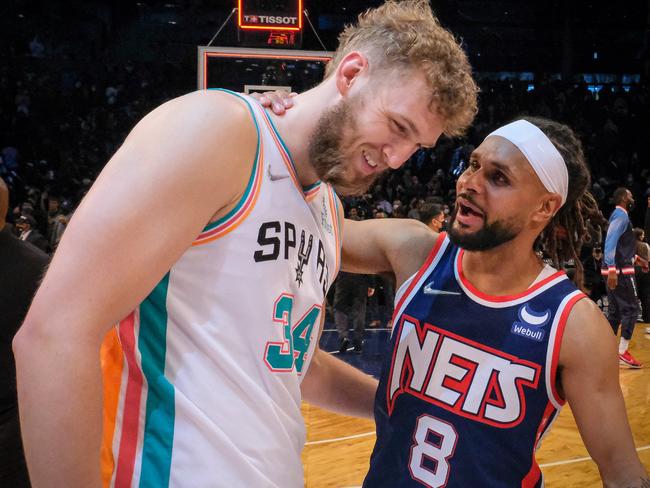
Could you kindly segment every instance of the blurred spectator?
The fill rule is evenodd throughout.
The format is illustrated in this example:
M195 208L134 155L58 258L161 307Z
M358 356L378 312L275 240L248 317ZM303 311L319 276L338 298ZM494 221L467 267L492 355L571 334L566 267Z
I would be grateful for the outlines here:
M365 330L367 301L369 296L374 294L374 278L370 276L340 272L335 282L336 286L334 294L334 317L339 336L339 350L340 354L346 353L350 344L349 329L353 330L352 341L354 351L358 353L362 352L363 336Z
M366 322L366 313L368 297L375 293L373 276L340 272L335 282L333 306L335 322L339 337L339 353L343 354L347 352L350 343L349 330L353 330L352 342L355 352L361 353ZM349 210L348 216L349 220L361 220L356 209L354 207Z
M47 237L50 249L53 251L56 249L66 227L68 220L61 206L61 199L57 196L49 196L48 202L47 215L48 226L47 227Z
M15 364L11 345L14 336L23 320L41 277L48 263L48 256L30 244L18 240L11 232L5 220L9 203L9 193L6 184L0 178L0 366L0 454L0 487L25 488L30 486L20 433L15 373Z
M392 217L395 218L407 218L407 215L405 209L402 205L397 205L399 206L394 206Z
M597 246L592 248L592 253L582 260L584 272L584 282L585 292L588 293L590 299L599 305L602 310L603 306L602 299L607 293L604 281L601 275L603 253L601 247Z
M420 218L419 220L425 224L435 232L440 233L443 229L445 222L445 216L443 208L440 204L432 203L429 203L422 205L419 212Z
M645 213L644 226L644 232L645 236L650 236L650 196L647 196L647 205Z
M19 238L21 241L25 241L37 247L44 252L49 252L49 246L48 242L38 230L36 220L30 215L22 215L16 222L16 228L20 231Z
M30 41L29 46L30 52L32 57L36 58L40 58L44 57L45 49L44 45L40 41L37 35Z

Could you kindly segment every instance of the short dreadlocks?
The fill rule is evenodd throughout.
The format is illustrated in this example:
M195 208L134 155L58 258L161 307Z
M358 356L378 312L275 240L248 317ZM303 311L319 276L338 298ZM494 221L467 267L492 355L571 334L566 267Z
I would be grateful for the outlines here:
M569 179L567 200L540 235L537 242L551 258L555 266L559 268L563 261L574 260L576 271L574 280L580 288L583 284L583 269L579 255L583 244L588 237L588 230L587 221L591 218L597 217L600 213L597 202L588 190L591 183L591 175L586 162L582 145L575 133L568 126L545 118L526 116L522 118L537 126L551 141L562 155L567 167Z

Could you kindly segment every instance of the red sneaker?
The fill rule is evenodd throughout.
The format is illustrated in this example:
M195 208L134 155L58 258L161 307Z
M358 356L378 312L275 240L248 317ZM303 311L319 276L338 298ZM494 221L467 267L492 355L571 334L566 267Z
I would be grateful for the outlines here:
M630 354L628 350L626 350L625 353L618 355L619 359L619 364L628 366L629 368L636 369L642 368L643 364L638 361Z

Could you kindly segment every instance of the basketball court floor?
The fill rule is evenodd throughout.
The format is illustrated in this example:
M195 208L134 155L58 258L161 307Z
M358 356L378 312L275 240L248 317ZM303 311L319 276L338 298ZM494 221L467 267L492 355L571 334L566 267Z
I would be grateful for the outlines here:
M368 467L368 461L375 441L374 422L335 415L304 403L303 410L307 427L307 443L303 453L306 488L347 488L360 486ZM602 486L595 463L591 460L582 442L569 407L566 404L536 457L544 475L546 488L585 488ZM647 324L638 323L636 327L630 349L637 359L646 364L645 368L637 370L620 368L620 380L639 457L650 473L650 335L644 334ZM344 360L378 377L381 366L381 359L387 348L390 331L383 329L367 329L363 353L359 355L349 352L341 356ZM327 324L321 340L321 349L338 354L338 339L333 324Z

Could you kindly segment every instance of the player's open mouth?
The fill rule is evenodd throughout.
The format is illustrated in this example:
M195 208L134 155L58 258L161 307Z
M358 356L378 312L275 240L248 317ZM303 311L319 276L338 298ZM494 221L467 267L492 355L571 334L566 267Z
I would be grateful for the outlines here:
M477 209L476 207L466 204L458 202L458 206L459 208L458 213L463 216L474 216L482 218L484 214Z
M458 209L456 218L459 223L464 226L478 225L482 225L484 221L484 214L478 207L466 200L462 200L458 199L456 204Z

